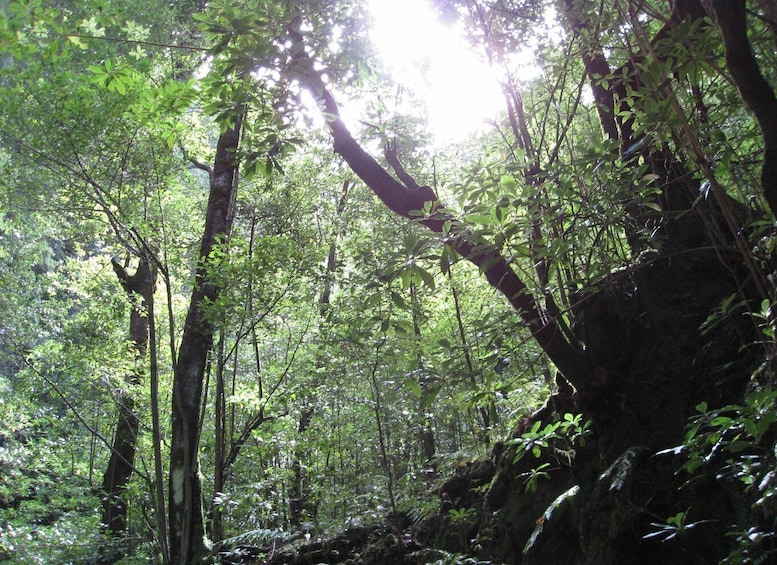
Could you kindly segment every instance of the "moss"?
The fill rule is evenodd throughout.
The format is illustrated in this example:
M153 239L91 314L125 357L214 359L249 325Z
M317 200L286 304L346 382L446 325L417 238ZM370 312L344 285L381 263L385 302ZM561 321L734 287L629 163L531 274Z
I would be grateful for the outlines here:
M180 505L183 503L185 486L184 483L184 470L179 468L171 471L171 486L172 490L171 495L176 505Z

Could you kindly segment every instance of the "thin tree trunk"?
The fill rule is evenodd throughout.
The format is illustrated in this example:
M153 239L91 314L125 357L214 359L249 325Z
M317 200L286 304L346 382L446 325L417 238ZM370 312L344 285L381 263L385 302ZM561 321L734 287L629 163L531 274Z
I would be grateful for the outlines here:
M170 560L167 530L167 517L166 513L162 448L162 437L159 400L159 371L157 353L157 339L155 309L153 298L149 303L148 312L149 321L150 401L152 420L152 439L154 459L154 506L157 524L157 537L163 564L168 565Z
M102 525L114 538L120 538L125 535L127 524L127 501L125 495L126 487L133 473L139 425L139 420L135 410L135 399L132 391L120 390L117 400L118 417L111 454L102 482ZM112 261L113 268L132 305L130 317L130 339L135 355L135 370L126 376L125 383L130 387L138 385L142 382L143 367L147 355L149 336L149 320L148 309L152 301L156 278L156 270L147 258L142 257L134 275L129 275L123 266L116 261ZM113 562L121 558L124 552L117 546L105 556L106 562Z
M415 347L416 364L418 369L419 379L419 385L422 390L427 386L424 360L421 345L421 323L422 315L420 299L417 287L415 283L411 281L409 290L411 298L411 309ZM419 399L418 414L421 424L421 431L420 435L423 461L425 464L432 463L436 453L436 444L434 432L430 416L426 412L424 405L423 399ZM486 423L485 427L487 430L488 426Z
M201 400L204 374L209 352L213 344L213 327L204 314L205 305L215 303L220 289L208 280L205 262L218 242L228 237L237 182L237 163L234 154L239 145L241 122L238 117L235 124L220 135L210 182L210 190L204 232L200 248L194 287L182 335L174 377L172 400L172 430L169 479L169 527L171 562L175 565L188 565L200 562L207 554L203 516L198 454L199 448Z
M344 212L351 183L345 180L336 207L334 222L335 227L332 231L324 276L323 286L319 300L319 312L320 316L319 335L324 331L324 323L328 314L335 273L337 265L337 241L339 237L339 222ZM307 507L308 494L305 488L304 471L304 461L308 456L308 450L304 447L304 443L300 438L295 447L292 468L293 477L289 497L290 525L292 529L300 529ZM315 411L316 400L315 396L302 402L303 408L300 417L297 431L298 435L303 434L312 422ZM316 359L315 364L316 371L323 366L323 360L319 354Z
M380 359L381 348L385 343L385 336L384 339L376 345L375 355L375 359L372 365L370 374L372 390L373 409L376 421L378 434L378 442L380 450L381 460L381 464L386 474L386 483L389 500L393 514L396 518L397 513L394 480L394 468L391 460L388 455L388 443L387 432L384 427L382 412L383 411L381 390L377 375Z
M452 279L452 274L448 268L448 273L451 284L451 288L459 337L461 342L464 356L471 382L473 387L477 387L474 363L470 351L470 347L466 337L459 298L458 290ZM486 447L490 444L490 434L491 420L487 409L483 406L479 406L478 409L483 427L483 431L478 436Z
M212 541L216 544L222 540L223 533L222 510L221 498L223 499L226 443L226 405L225 382L225 331L220 332L217 348L216 379L216 385L214 407L215 417L214 444L214 473L213 482L214 498L210 511L210 533ZM237 357L237 351L234 351L235 357Z
M301 528L307 507L307 494L304 483L304 461L307 457L309 451L300 444L304 443L299 438L294 450L294 458L292 464L292 478L291 487L289 493L289 523L292 530L297 530ZM302 409L298 425L297 434L299 435L303 434L311 424L314 413L314 406L307 406Z

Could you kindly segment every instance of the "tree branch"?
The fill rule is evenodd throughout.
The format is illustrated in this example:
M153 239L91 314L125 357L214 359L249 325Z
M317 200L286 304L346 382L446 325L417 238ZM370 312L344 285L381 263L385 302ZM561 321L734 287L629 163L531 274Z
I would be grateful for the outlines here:
M434 232L445 234L445 243L470 262L478 266L492 286L503 294L522 318L536 341L564 376L578 388L586 382L586 376L589 372L581 349L570 344L564 337L556 319L549 317L510 265L508 261L494 246L475 238L451 215L441 206L433 190L428 187L422 187L418 190L410 190L388 173L372 156L367 153L353 137L341 118L338 105L318 74L313 68L312 62L307 55L295 57L296 68L306 80L305 84L317 97L327 118L334 143L334 151L342 156L354 173L359 176L383 203L396 214L419 222ZM425 215L418 215L421 210L426 210Z
M761 179L762 189L767 202L773 214L777 217L777 99L771 87L762 74L751 47L747 34L746 5L744 0L712 0L712 7L717 24L721 32L725 49L726 64L744 101L753 112L762 131L764 143L764 153Z
M400 180L404 183L406 187L412 190L417 190L421 188L416 181L404 168L398 158L395 144L387 142L384 148L384 156L386 160Z

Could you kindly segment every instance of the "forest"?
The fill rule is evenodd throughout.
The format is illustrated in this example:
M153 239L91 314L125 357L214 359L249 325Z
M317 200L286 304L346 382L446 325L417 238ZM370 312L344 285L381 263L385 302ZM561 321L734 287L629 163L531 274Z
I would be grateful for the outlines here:
M511 564L777 564L777 96L777 0L144 0L0 0L0 563L21 564ZM377 28L391 15L395 24L379 35Z

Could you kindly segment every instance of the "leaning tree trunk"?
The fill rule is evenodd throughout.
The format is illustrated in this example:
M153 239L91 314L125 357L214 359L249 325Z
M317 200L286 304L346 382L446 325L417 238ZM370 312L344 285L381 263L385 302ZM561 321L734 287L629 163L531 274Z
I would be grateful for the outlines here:
M176 565L187 565L199 562L207 553L202 507L202 498L198 455L201 423L200 418L203 381L207 359L212 346L214 329L204 310L207 305L216 302L220 289L208 278L207 260L216 245L229 235L238 168L235 152L239 144L241 123L238 117L234 126L230 127L219 137L213 169L210 173L210 190L204 232L201 243L194 287L183 331L174 377L172 401L172 430L169 479L169 529L171 564Z
M116 538L120 538L125 535L127 520L127 503L125 495L126 488L133 472L139 426L139 419L135 410L135 401L132 391L122 390L118 393L117 404L118 417L111 454L102 483L102 513L101 524L106 531ZM132 387L142 383L142 366L148 350L149 330L149 320L147 310L152 301L156 278L156 269L147 257L142 257L135 273L131 276L116 260L112 261L113 268L132 305L130 320L130 338L136 357L136 369L126 377L126 384ZM117 546L105 555L106 562L113 562L121 558L123 553Z
M535 340L565 377L579 389L584 388L591 372L581 349L567 341L557 319L547 315L508 261L495 247L475 238L460 228L457 219L447 213L430 187L409 187L402 184L381 167L379 163L363 149L353 137L340 117L339 109L332 95L323 84L314 70L309 75L312 89L320 94L325 112L332 118L329 125L333 138L335 152L341 155L352 169L387 207L400 216L418 221L432 231L446 235L445 242L460 255L478 267L484 274L490 285L503 294L511 305L520 315ZM432 211L426 215L419 216L419 212L431 207Z
M396 180L359 145L340 118L338 106L301 48L292 64L320 98L334 142L334 149L390 210L444 234L448 244L478 267L518 312L548 357L577 390L575 394L561 382L559 391L545 407L516 428L516 435L566 412L583 412L593 423L594 435L572 460L545 454L546 460L514 459L515 452L501 443L494 449L494 465L482 482L453 491L449 484L442 487L449 500L461 499L459 508L481 508L483 531L495 542L488 555L503 563L685 563L676 546L644 539L657 519L693 509L693 516L713 518L688 538L705 562L719 562L731 546L725 530L734 521L743 501L713 481L685 486L670 461L652 458L657 451L682 443L684 426L700 401L719 406L741 397L754 365L762 360L757 352L739 347L759 339L745 316L733 316L703 334L699 329L725 298L735 295L759 304L765 293L753 290L759 277L741 234L743 223L735 217L752 212L746 206L734 204L723 190L712 199L698 199L702 179L714 183L693 145L693 133L672 121L669 141L649 143L640 120L646 119L636 92L663 101L682 119L682 108L663 82L647 86L639 70L652 60L669 62L660 45L675 39L675 28L704 15L700 0L676 0L662 28L652 37L635 33L636 49L620 69L611 68L599 34L598 2L568 0L560 4L591 86L604 137L619 147L625 182L646 171L656 178L654 195L634 194L621 204L637 229L629 240L637 262L631 270L614 272L580 295L573 308L575 337L586 346L582 351L539 303L509 263L492 247L457 227L457 221L441 206L432 190L402 178ZM752 55L744 33L744 1L712 2L717 15L730 10L733 16L721 24L729 66L737 86L759 121L764 137L771 135L776 112L758 69L749 64ZM526 480L543 462L548 463L550 480L542 482L536 493L526 495ZM765 139L764 176L770 171L772 139ZM772 179L764 178L762 190L773 209ZM477 500L472 487L488 485L484 498ZM545 521L567 496L570 502ZM640 256L647 234L650 252ZM637 31L641 24L637 18L629 28ZM303 40L291 31L292 41Z

